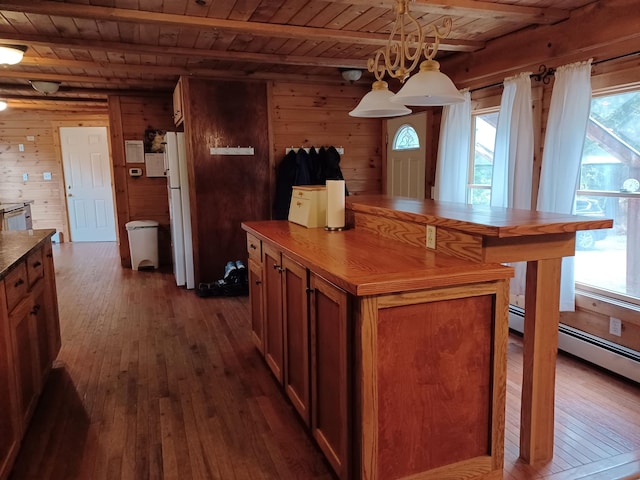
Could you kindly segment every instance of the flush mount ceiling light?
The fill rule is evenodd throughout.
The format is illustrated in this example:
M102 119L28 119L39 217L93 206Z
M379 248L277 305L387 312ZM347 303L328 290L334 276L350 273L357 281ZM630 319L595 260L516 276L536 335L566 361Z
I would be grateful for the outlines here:
M8 105L6 101L4 101L0 100L0 111L4 111L7 107Z
M425 60L420 65L420 72L410 79L396 95L387 95L388 102L397 105L417 105L424 106L447 105L464 101L463 96L448 77L439 71L439 63L433 59L437 53L441 40L449 35L452 27L452 20L448 16L440 26L432 26L434 39L433 43L425 43L425 37L420 24L409 12L408 0L396 0L395 6L396 18L386 45L376 51L374 56L368 60L368 71L374 74L378 82L382 81L385 74L397 79L403 84L417 66L424 53ZM373 91L365 95L357 107L349 114L353 116L370 117L399 116L399 109L380 109L380 105L370 105L368 97ZM387 115L376 115L375 111L387 111Z
M342 71L341 69L341 74L344 80L347 81L354 82L360 79L362 75L362 71L359 69L343 69Z
M27 46L17 45L0 45L0 64L14 65L18 63L22 60L24 53L27 50Z
M52 94L57 92L60 86L60 82L48 81L30 81L31 86L37 91L43 94L47 95Z

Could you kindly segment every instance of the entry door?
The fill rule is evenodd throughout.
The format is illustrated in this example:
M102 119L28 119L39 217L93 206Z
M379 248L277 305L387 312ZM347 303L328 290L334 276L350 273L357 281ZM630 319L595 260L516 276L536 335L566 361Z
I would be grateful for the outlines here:
M416 114L387 120L387 195L402 196L420 199L425 199L426 134L426 111Z
M116 237L114 209L107 132L107 127L61 127L60 132L62 153L71 241L81 242L104 241L115 241Z

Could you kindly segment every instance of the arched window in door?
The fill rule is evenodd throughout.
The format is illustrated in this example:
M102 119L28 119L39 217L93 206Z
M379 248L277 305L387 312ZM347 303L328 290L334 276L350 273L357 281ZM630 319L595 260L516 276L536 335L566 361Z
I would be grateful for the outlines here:
M394 139L392 146L393 150L402 150L419 149L420 147L419 139L418 135L416 131L412 126L408 124L404 124L397 130Z

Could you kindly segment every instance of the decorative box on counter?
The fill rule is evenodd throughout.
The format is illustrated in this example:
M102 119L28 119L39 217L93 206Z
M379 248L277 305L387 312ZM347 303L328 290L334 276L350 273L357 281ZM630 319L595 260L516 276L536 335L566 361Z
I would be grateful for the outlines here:
M292 222L309 228L324 227L326 223L326 204L327 200L326 187L323 185L310 185L308 186L294 186L293 189L289 211L288 220Z

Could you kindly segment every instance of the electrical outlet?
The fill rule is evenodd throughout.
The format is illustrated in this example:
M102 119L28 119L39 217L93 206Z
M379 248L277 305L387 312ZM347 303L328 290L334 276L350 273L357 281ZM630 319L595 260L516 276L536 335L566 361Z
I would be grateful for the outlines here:
M22 176L23 181L26 182L28 181L28 175L27 173L23 173Z
M610 317L610 322L609 331L610 335L621 336L622 330L622 323L620 319L614 317Z
M43 172L43 180L48 181L52 180L52 173L50 172Z
M432 249L436 249L436 227L432 225L427 225L426 230L426 247Z

